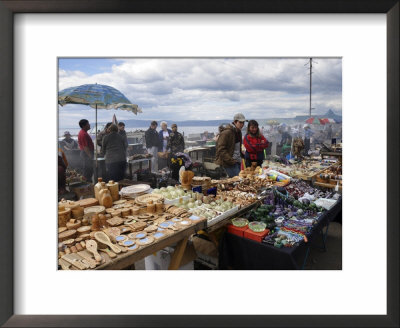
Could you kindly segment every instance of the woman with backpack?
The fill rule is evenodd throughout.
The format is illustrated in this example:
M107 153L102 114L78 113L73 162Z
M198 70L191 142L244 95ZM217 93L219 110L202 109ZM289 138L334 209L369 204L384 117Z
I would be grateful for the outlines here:
M243 142L246 150L245 155L246 167L250 167L252 162L257 162L257 166L261 166L263 162L264 158L264 151L268 146L268 142L266 138L260 133L258 122L254 120L250 120L248 124L247 133L244 137Z

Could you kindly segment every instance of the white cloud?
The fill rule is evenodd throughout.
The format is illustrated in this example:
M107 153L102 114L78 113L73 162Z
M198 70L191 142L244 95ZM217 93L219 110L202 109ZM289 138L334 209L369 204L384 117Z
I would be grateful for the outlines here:
M141 59L125 59L112 66L111 72L89 75L79 71L71 71L59 70L59 90L69 87L89 83L97 83L110 85L121 91L133 102L143 108L143 113L136 116L120 111L116 114L123 119L135 118L142 119L174 119L178 121L189 119L208 119L231 118L234 113L241 112L254 118L283 117L292 117L296 115L307 115L309 107L309 73L306 64L309 59L290 59L246 58L242 59L222 58L199 59L193 58L164 58L145 58ZM342 67L340 59L316 58L313 67L313 80L312 107L316 108L315 113L324 113L330 108L341 114ZM68 104L60 113L60 126L69 116L75 120L77 116L68 114ZM113 114L99 112L99 117L111 117ZM87 113L74 108L74 114Z

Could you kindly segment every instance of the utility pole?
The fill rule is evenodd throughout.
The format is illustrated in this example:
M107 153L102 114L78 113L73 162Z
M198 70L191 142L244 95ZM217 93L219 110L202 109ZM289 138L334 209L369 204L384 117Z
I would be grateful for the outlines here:
M312 69L313 59L311 58L309 58L309 62L307 62L304 66L310 65L309 70L310 80L310 84L309 91L310 89L309 100L309 117L311 118L311 110L316 108L312 108L312 73L313 75ZM316 62L314 61L314 63L318 63Z

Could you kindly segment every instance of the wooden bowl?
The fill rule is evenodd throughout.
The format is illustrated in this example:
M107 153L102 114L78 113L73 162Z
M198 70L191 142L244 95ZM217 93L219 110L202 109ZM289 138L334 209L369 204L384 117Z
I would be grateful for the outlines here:
M58 235L58 239L60 242L66 240L70 239L74 239L76 237L77 233L77 231L75 230L67 230L59 234Z

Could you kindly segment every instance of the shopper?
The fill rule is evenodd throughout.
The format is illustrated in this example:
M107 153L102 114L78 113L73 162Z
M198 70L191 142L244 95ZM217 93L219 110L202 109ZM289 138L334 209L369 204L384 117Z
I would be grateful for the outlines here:
M243 139L243 143L246 149L245 156L246 166L249 167L251 166L252 162L257 162L257 166L261 166L263 162L264 158L264 151L268 146L268 142L266 138L261 134L259 127L258 122L254 120L250 120L248 124L247 133Z
M171 155L174 155L180 152L184 152L185 144L183 135L177 131L177 124L172 124L171 127L172 131L169 138L167 146L167 150L171 151Z
M232 124L228 125L221 131L217 141L216 148L216 158L215 163L223 167L229 177L237 176L240 172L241 158L244 157L241 150L242 142L242 135L241 131L243 127L246 120L243 114L239 113L234 116Z
M158 150L161 152L166 152L167 150L168 141L172 132L172 130L168 129L167 126L167 122L163 121L161 123L161 129L159 132L159 137L161 145L160 149Z
M304 152L305 156L308 156L308 153L310 149L310 141L311 137L314 133L313 132L308 124L307 123L304 127L305 134L304 141Z
M124 177L127 162L126 161L126 145L122 136L118 132L118 126L112 123L109 127L109 132L103 137L102 144L102 150L105 156L105 161L107 172L108 180L121 181Z
M102 147L102 141L105 135L109 133L108 130L108 129L112 123L113 122L108 122L105 126L102 131L97 134L97 141L96 139L97 144L100 148L100 152L104 157L104 153Z
M126 148L128 148L128 144L127 135L125 130L125 126L124 122L119 122L118 125L118 133L123 137Z
M90 130L90 125L88 119L83 119L79 121L79 125L81 129L78 135L78 144L81 151L80 156L83 162L83 175L88 182L92 182L93 169L93 165L94 145L92 140L87 131Z
M156 121L152 121L149 128L145 133L145 140L146 144L147 152L152 155L151 166L151 170L153 173L157 173L158 169L158 150L160 147L159 133L156 130L157 126L157 122Z
M64 139L60 141L60 146L63 151L73 150L78 149L78 144L72 137L71 139L71 135L69 131L65 131L64 134Z

